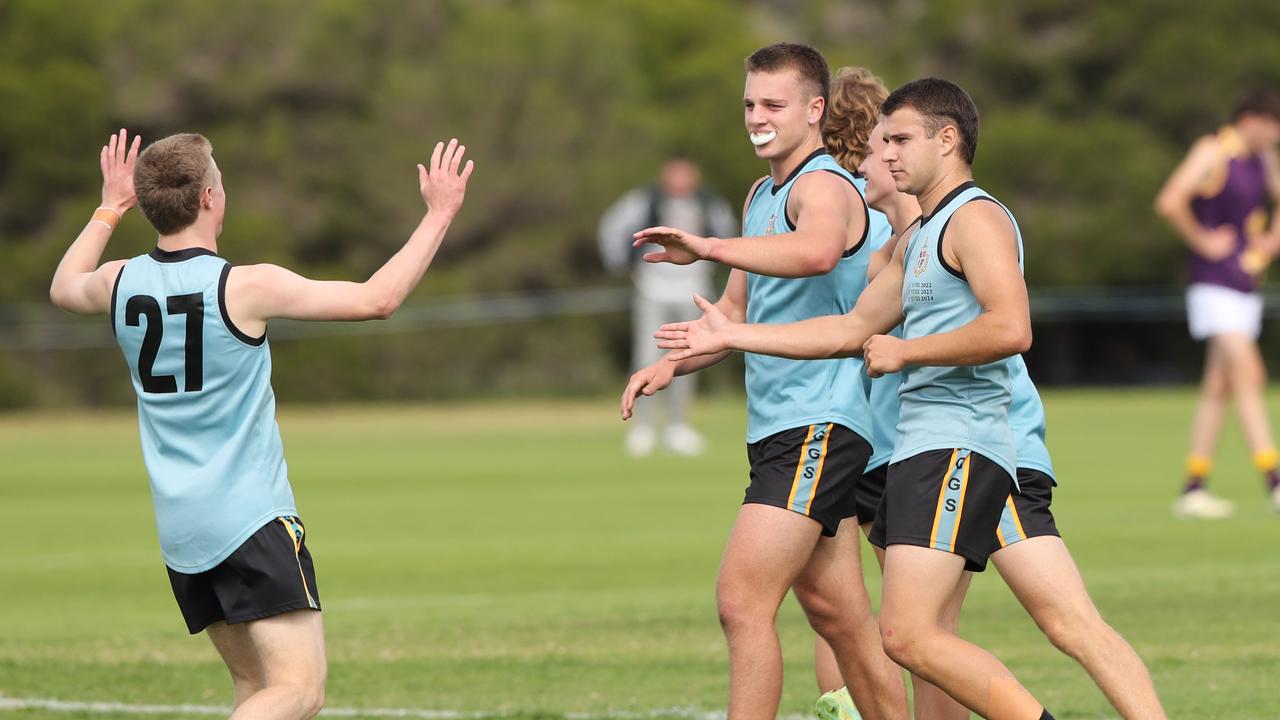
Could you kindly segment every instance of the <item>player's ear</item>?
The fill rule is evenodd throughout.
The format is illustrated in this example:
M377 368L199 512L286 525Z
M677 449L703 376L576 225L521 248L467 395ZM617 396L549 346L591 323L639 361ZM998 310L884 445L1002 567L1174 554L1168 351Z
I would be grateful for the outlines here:
M958 130L954 125L948 124L942 127L938 132L943 154L948 155L958 150L959 142Z
M820 96L816 96L809 102L809 109L808 118L809 124L814 125L821 123L824 109L825 111L825 99Z

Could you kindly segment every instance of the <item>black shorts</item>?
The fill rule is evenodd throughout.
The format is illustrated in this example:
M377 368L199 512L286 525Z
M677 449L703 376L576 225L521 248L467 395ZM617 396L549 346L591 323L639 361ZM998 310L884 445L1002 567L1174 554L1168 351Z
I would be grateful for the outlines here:
M279 517L270 521L251 536L225 560L210 570L194 574L179 573L167 568L174 594L190 633L197 634L214 622L225 620L229 624L243 623L301 609L320 610L313 563L304 541L305 529L297 517Z
M883 463L872 469L866 471L857 482L854 493L854 502L851 507L861 526L874 521L882 501L887 478L888 463Z
M1003 548L1029 538L1044 536L1060 536L1051 509L1054 480L1042 471L1018 468L1018 490L1007 498L997 529L991 554Z
M785 430L748 445L748 457L750 465L750 483L745 493L744 504L764 504L791 510L811 518L821 524L824 536L834 536L842 519L853 515L854 487L861 476L871 452L871 445L855 432L841 425L828 423Z
M896 543L938 549L965 557L965 570L980 572L985 569L1005 502L1014 489L1013 479L1004 469L983 455L964 449L926 451L890 465L885 493L869 538L871 543L882 548Z

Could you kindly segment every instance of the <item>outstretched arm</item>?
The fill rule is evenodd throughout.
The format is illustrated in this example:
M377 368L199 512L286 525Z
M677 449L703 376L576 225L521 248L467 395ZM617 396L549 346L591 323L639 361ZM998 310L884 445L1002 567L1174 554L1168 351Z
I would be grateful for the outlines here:
M788 198L788 210L796 217L796 229L782 238L772 236L744 237L727 239L698 237L682 230L666 227L649 228L635 234L635 244L654 243L664 246L664 251L644 255L645 261L688 264L700 259L710 260L748 272L776 277L802 277L826 274L837 265L847 247L849 234L861 234L867 214L855 203L862 203L861 196L842 178L827 172L810 172L797 179ZM855 196L857 201L850 202L850 195Z
M732 321L711 304L698 298L699 305L704 311L704 317L697 321L664 325L655 335L660 348L677 350L671 357L678 360L733 350L798 359L817 359L861 355L863 346L872 335L889 331L902 321L901 298L903 275L901 258L907 242L901 239L892 261L863 291L852 311L845 315L825 316L787 324L750 324Z
M54 274L50 289L50 297L53 304L65 310L78 313L104 313L109 310L112 287L126 260L116 260L97 266L113 231L125 213L136 204L133 181L133 171L142 138L135 136L130 146L126 129L120 129L100 151L100 165L103 176L102 204L64 255Z
M637 371L632 375L621 397L621 416L624 421L632 416L635 402L639 395L651 396L669 386L674 377L693 373L716 364L729 355L729 350L680 359L675 358L676 352L670 352L653 364ZM741 321L745 319L746 303L746 276L741 270L732 271L721 299L715 306L722 315ZM695 301L702 299L695 295Z
M907 340L886 336L873 337L866 345L864 357L869 375L873 377L899 371L905 366L965 366L987 364L1025 351L1030 347L1032 336L1026 288L1018 261L1018 249L1014 227L1007 213L995 202L972 202L961 207L949 222L943 250L949 263L962 272L982 310L974 320L954 330Z
M429 209L404 246L365 282L318 281L308 279L279 266L266 264L233 268L228 279L227 308L234 322L251 335L259 332L270 318L288 318L306 320L364 320L389 318L418 283L433 259L450 225L463 203L468 180L475 166L470 160L460 169L465 149L455 138L448 145L437 143L428 168L418 164L420 191Z

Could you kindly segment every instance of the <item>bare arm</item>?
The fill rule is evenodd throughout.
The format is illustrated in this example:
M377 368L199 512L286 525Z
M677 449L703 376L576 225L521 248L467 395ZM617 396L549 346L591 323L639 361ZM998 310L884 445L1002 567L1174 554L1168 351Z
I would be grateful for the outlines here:
M868 341L865 351L868 372L872 377L899 371L905 366L965 366L986 364L1026 351L1030 346L1032 337L1027 292L1019 264L1015 231L1009 216L999 205L989 202L971 202L957 210L947 228L943 249L949 263L962 272L982 310L978 317L955 330L906 340L880 335Z
M1275 148L1269 147L1262 154L1264 165L1267 175L1267 181L1274 208L1280 208L1280 161ZM1273 210L1270 224L1263 245L1264 249L1272 256L1280 254L1280 210Z
M109 312L113 285L126 261L118 260L98 266L114 228L126 212L136 204L132 175L142 138L135 136L130 147L126 130L122 129L118 134L113 134L100 153L100 164L104 179L101 206L64 255L55 272L50 289L50 300L58 307L76 313L93 314Z
M771 236L743 237L727 239L699 237L677 229L662 227L649 228L635 235L637 245L650 242L665 246L664 252L647 254L644 259L649 262L671 262L684 265L702 258L749 272L776 277L802 277L826 274L837 265L846 249L850 234L861 234L866 218L865 212L853 203L861 201L861 196L842 178L828 172L810 172L795 181L788 199L789 210L796 216L796 229L782 238Z
M624 421L632 417L635 401L639 395L651 396L669 386L674 377L690 374L717 364L729 355L729 349L720 352L679 359L675 358L676 352L670 352L654 364L636 371L631 377L621 397L621 416ZM745 320L746 306L746 276L742 271L734 270L730 274L725 290L716 306L720 312L739 321ZM695 296L695 301L703 301L700 297Z
M229 276L227 297L228 309L233 321L248 333L257 334L270 318L289 318L305 320L364 320L389 318L419 282L433 259L452 221L461 207L469 178L474 168L471 160L459 171L465 148L452 139L447 146L438 142L432 156L430 170L419 164L420 190L429 210L403 247L365 282L318 281L305 278L279 266L266 264L234 268Z
M888 331L902 322L901 296L903 276L902 255L905 251L906 240L902 239L895 250L894 259L864 290L854 308L846 315L825 316L787 324L749 324L731 321L715 307L703 301L704 317L698 321L665 325L655 336L660 339L659 347L680 351L671 357L679 359L732 350L799 359L817 359L861 355L863 346L871 336Z
M1157 196L1155 203L1156 212L1168 222L1191 250L1211 260L1221 259L1230 254L1235 245L1234 233L1228 230L1202 227L1195 218L1191 208L1191 203L1217 166L1223 162L1216 140L1210 136L1198 140L1188 154L1167 180Z

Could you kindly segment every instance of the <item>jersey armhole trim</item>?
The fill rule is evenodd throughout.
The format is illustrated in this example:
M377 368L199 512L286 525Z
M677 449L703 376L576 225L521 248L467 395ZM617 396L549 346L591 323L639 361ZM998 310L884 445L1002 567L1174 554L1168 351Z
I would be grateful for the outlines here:
M959 206L947 219L939 233L936 245L936 252L941 266L949 273L958 279L967 283L967 279L964 273L952 267L947 261L943 249L943 242L946 230L949 224L954 217L954 213L958 211ZM989 201L1004 209L1002 205L993 198L985 195L983 196L976 196L961 204L961 207L966 204L976 201ZM1009 212L1005 210L1006 214Z
M121 266L113 285L112 289L110 305L110 315L109 317L110 325L113 336L117 336L116 324L115 326L116 319L117 301L119 289L124 270L127 265L127 261L126 264Z
M222 268L218 284L217 300L220 314L226 328L236 339L252 347L262 346L266 339L267 335L265 331L261 336L255 338L246 334L235 325L229 315L226 304L226 287L232 265L228 263Z
M848 182L862 199L865 219L863 235L854 246L843 251L841 258L846 259L853 256L865 243L869 235L869 211L864 197L850 178L844 174L832 168L820 168L819 171L830 173ZM784 205L784 222L789 232L794 232L796 228L789 215L789 190Z

